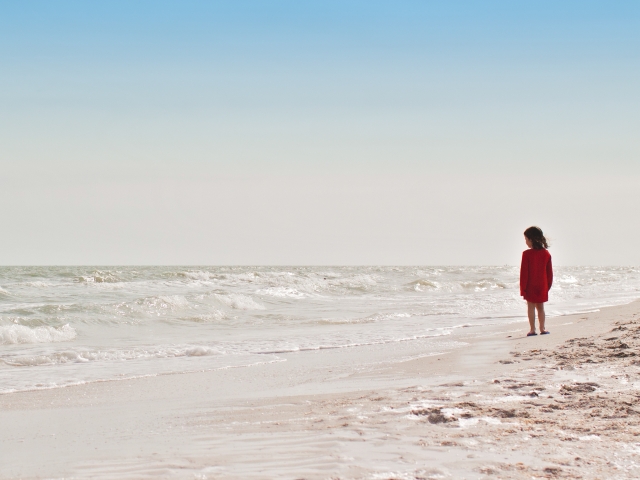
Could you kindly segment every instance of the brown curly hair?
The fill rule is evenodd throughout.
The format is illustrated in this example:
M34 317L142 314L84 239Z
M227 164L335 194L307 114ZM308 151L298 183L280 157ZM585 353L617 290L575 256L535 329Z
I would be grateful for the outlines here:
M535 226L530 226L532 227L527 228L524 232L525 237L531 241L534 249L547 249L549 246L547 241L541 229Z

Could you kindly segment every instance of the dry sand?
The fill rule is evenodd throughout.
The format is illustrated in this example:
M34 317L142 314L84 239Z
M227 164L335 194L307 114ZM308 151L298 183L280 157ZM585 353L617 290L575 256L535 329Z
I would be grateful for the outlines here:
M527 324L471 331L464 337L468 345L445 354L392 364L372 364L355 372L349 366L349 352L305 352L281 356L286 361L247 368L153 377L0 395L0 478L285 478L289 479L568 478L640 478L640 357L636 356L640 342L640 302L592 313L549 319L551 335L526 338Z

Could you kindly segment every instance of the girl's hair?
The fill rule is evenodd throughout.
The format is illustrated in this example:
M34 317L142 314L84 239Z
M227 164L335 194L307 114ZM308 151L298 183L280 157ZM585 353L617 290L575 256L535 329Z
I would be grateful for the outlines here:
M548 243L541 229L535 226L531 226L524 231L524 235L531 241L534 249L548 249Z

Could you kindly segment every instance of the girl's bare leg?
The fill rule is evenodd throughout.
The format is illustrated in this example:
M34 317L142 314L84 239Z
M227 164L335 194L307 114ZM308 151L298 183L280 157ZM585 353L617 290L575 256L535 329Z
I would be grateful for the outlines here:
M528 333L535 333L535 310L536 304L531 302L527 301L528 312L528 316L530 327L530 332Z
M546 331L545 328L545 321L546 317L545 316L544 303L538 303L534 305L537 310L540 328L540 332L543 333Z

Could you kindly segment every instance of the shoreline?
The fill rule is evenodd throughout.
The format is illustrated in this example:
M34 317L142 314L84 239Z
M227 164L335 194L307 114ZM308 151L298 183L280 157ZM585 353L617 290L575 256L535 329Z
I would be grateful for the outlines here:
M164 372L134 375L121 378L108 378L91 380L61 385L45 386L15 390L0 391L0 396L26 392L61 389L73 387L79 387L96 383L103 383L135 380L152 377L182 375L197 373L239 368L250 368L264 364L275 363L286 360L278 358L270 361L257 362L253 364L227 365L220 367L204 368L196 368L186 371ZM505 315L503 316L480 317L476 319L508 318L513 320L505 323L493 323L476 325L468 323L457 324L450 327L440 327L433 330L449 330L453 331L470 328L490 331L499 328L506 328L518 324L525 324L527 320L526 316L518 318L513 315ZM389 344L394 342L383 342L337 346L324 346L313 348L305 348L294 350L247 352L251 355L278 356L308 352L316 352L328 350L337 350ZM619 304L605 304L596 308L592 307L587 310L562 313L556 315L547 313L547 320L576 316L600 312L603 309L623 307L640 301L640 298ZM426 335L419 338L428 339L445 338L441 335ZM442 353L421 354L420 357L438 356ZM401 340L395 342L413 341L417 338ZM515 328L512 333L519 332ZM396 361L392 363L400 363Z
M0 394L0 478L147 478L161 476L176 478L479 478L496 473L501 478L557 477L584 478L635 478L640 472L640 433L635 412L612 418L622 404L637 402L640 368L635 362L635 329L640 329L640 301L585 313L548 317L549 336L524 337L528 325L500 325L463 335L467 346L444 353L391 364L370 365L355 373L347 367L352 352L300 352L281 355L286 361L245 368L156 376ZM618 327L618 340L607 340ZM628 347L607 348L616 341ZM605 357L606 351L628 356Z

